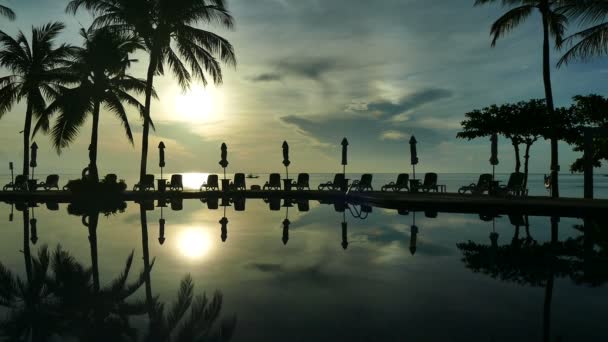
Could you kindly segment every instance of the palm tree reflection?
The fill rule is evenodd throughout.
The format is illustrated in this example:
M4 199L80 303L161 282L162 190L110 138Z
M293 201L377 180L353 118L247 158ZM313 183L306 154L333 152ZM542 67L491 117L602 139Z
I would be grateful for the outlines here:
M527 220L524 221L528 234L523 244L519 241L518 230L521 221L517 221L514 239L511 244L502 246L494 245L482 245L471 241L457 244L463 255L463 261L466 267L476 273L481 273L502 281L511 282L526 286L543 287L545 291L543 317L543 341L549 341L550 337L551 309L555 277L569 277L578 285L599 286L608 282L608 239L605 235L595 240L601 230L600 225L597 221L590 219L584 220L584 237L570 238L562 242L558 241L559 218L553 217L551 221L551 239L549 243L539 244L530 237ZM599 251L594 249L596 242L600 247Z

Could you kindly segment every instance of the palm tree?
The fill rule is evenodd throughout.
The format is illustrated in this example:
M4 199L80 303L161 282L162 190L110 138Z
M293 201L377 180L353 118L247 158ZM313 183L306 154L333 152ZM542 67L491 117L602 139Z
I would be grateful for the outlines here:
M605 38L608 33L608 22L605 21L608 14L608 2L604 0L565 0L559 11L563 14L574 19L578 19L582 25L593 25L581 31L566 38L563 43L566 45L572 44L574 41L578 40L562 57L558 63L558 67L565 65L574 60L587 60L595 56L604 55L608 54L608 45Z
M72 89L62 87L59 96L48 107L43 118L48 121L51 116L57 112L60 114L52 130L53 143L58 152L72 142L90 113L93 119L89 156L90 160L88 168L90 179L96 182L99 180L97 162L99 118L102 105L116 116L120 121L130 142L133 143L133 138L123 102L133 106L143 113L143 105L128 92L143 93L146 85L145 81L125 74L132 61L128 55L141 47L139 41L131 36L121 35L107 29L87 30L81 29L81 35L84 39L84 46L75 50L74 59L67 69L78 85ZM48 122L41 121L36 127L34 134L40 126L48 126Z
M30 43L21 30L15 39L0 30L0 66L9 70L11 74L0 78L0 118L6 113L10 111L16 103L26 100L26 111L23 135L23 175L29 176L29 156L28 152L32 122L33 117L41 119L46 107L46 98L56 95L59 84L67 81L67 75L64 68L67 63L67 58L72 54L72 49L69 45L63 44L55 48L55 40L64 27L63 23L53 22L32 30L32 38Z
M554 117L554 105L551 81L550 48L550 35L554 38L556 46L561 45L567 22L567 18L558 8L558 1L548 0L500 0L501 3L505 6L515 6L494 22L491 28L491 34L493 37L492 46L495 46L498 39L506 34L519 25L535 11L538 10L541 15L543 31L543 77L547 109L550 117ZM559 197L558 177L559 166L558 159L558 147L557 134L551 137L551 179L552 197L556 198ZM498 2L499 0L476 0L475 6ZM552 128L557 130L557 126Z
M194 286L191 276L187 275L181 281L177 299L166 313L164 303L156 303L150 321L150 327L147 335L143 340L147 342L167 342L172 341L176 342L205 341L230 341L236 326L236 317L225 318L221 320L218 327L214 326L221 314L223 295L217 291L209 301L205 294L194 296Z
M96 16L92 26L97 27L109 26L119 30L135 33L144 41L149 58L146 89L140 172L140 182L146 174L150 122L151 102L155 75L164 75L164 65L168 66L176 77L181 87L187 90L193 78L199 79L206 86L208 74L215 84L221 84L223 79L220 61L236 66L236 59L233 47L227 40L214 33L195 27L196 25L215 23L229 29L233 27L234 21L226 6L226 0L186 0L182 1L164 0L72 0L67 7L67 12L76 13L80 7L84 7Z
M5 17L12 21L15 20L16 16L13 10L6 6L0 5L0 15Z

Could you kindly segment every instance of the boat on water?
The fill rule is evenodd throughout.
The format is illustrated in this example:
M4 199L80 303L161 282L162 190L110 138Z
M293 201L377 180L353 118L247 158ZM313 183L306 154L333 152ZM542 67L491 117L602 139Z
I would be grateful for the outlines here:
M251 174L247 174L246 178L251 179L256 179L260 177L257 175Z

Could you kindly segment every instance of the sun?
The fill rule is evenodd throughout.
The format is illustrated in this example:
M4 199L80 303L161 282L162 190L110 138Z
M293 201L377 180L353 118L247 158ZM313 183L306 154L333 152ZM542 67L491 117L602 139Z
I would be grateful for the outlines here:
M211 240L208 234L201 228L193 228L188 228L181 232L177 240L177 247L180 254L188 259L195 260L199 260L208 254L211 248Z
M185 92L181 92L176 94L174 102L174 111L178 120L185 121L192 123L206 123L215 122L221 120L223 113L223 96L220 90L212 86L204 87L199 85L195 85Z

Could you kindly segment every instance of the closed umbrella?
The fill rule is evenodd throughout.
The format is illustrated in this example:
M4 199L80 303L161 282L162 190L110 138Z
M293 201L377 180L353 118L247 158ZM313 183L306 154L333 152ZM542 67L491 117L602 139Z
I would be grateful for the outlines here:
M282 145L283 159L283 165L285 166L286 170L286 179L289 179L288 168L289 164L290 166L289 153L289 146L287 142L285 140Z
M349 143L346 137L343 139L341 143L342 147L342 160L341 164L343 165L343 173L345 176L345 168L348 163L347 159L347 155Z
M411 255L415 255L417 248L417 235L419 231L419 229L416 225L415 221L415 217L416 213L414 211L413 216L413 223L410 229L411 229L410 242L409 248Z
M165 146L164 142L161 141L159 144L158 149L159 147L159 166L161 169L161 181L163 178L163 169L166 165L165 160Z
M35 141L31 146L31 150L30 165L29 165L32 169L32 179L34 179L34 170L37 166L37 154L38 146Z
M343 222L341 223L342 231L342 242L341 244L344 250L346 250L347 249L349 244L348 239L348 229L346 219L346 215L344 211L343 216Z
M227 145L224 143L222 143L221 148L221 159L219 163L222 167L224 170L224 179L226 179L226 168L229 164L229 162L227 160L227 153L228 155L227 149Z
M417 142L416 137L412 136L409 141L410 147L411 160L411 164L413 168L413 179L416 179L415 167L419 162L419 160L417 154Z
M282 223L283 227L282 241L285 246L289 240L289 236L290 220L287 218L286 217Z
M495 132L491 137L491 156L489 161L493 167L493 178L494 180L495 170L495 166L499 164L498 155L498 136Z

